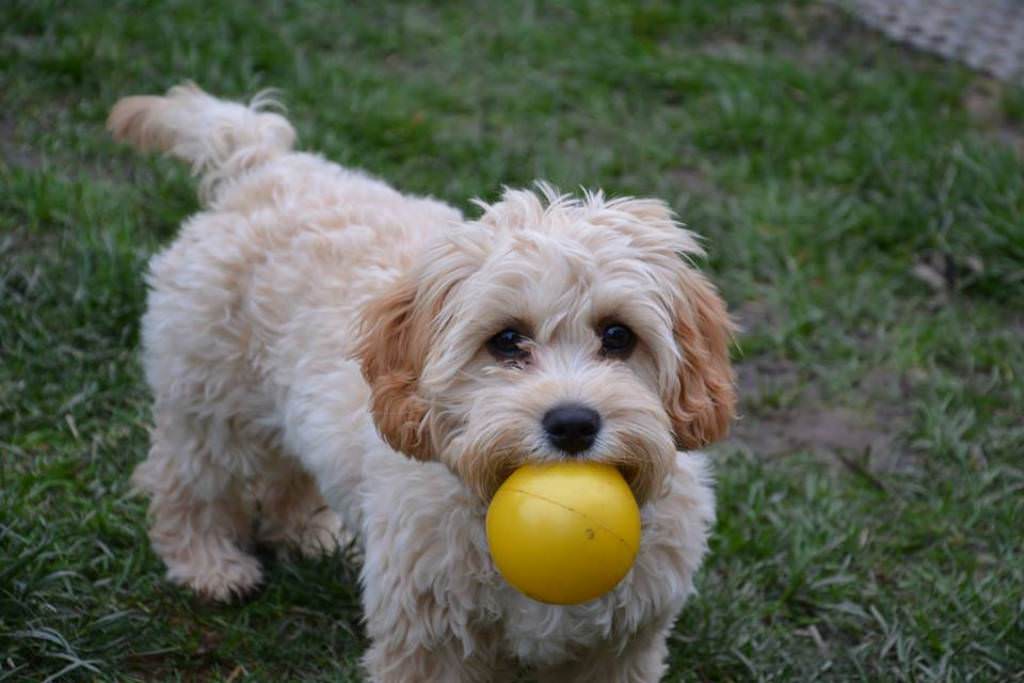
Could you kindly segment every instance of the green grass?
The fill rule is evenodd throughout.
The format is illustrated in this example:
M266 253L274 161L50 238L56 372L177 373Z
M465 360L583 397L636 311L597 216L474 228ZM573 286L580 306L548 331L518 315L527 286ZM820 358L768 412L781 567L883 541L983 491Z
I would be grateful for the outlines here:
M745 380L739 436L715 449L720 501L712 552L671 641L672 680L1024 680L1024 342L1024 164L1006 141L1024 136L1024 91L991 83L993 116L981 121L964 102L983 79L964 69L892 46L837 12L815 3L743 0L648 2L366 4L241 2L77 3L7 0L0 13L0 680L355 680L364 646L354 568L340 556L317 562L273 560L263 592L241 605L212 607L167 584L144 536L144 503L127 495L127 475L146 450L148 405L136 354L145 262L197 205L186 171L167 161L141 159L108 141L102 121L118 95L162 90L187 77L218 94L240 98L270 85L282 89L303 146L378 173L405 190L438 195L468 209L468 199L543 177L565 188L601 186L611 193L662 196L708 241L708 267L746 328L735 356Z

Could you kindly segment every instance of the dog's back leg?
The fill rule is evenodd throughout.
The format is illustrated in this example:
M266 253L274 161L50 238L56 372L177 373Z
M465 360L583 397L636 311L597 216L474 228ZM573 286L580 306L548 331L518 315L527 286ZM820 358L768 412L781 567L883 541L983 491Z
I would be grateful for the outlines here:
M297 459L281 454L267 463L256 492L260 510L260 518L258 526L258 538L260 542L284 548L296 549L309 558L333 552L340 543L347 542L351 538L343 538L341 521L337 514L331 510L322 496L313 477L305 471Z
M162 405L158 400L155 410L156 425L148 458L137 467L133 476L133 485L150 496L150 538L155 550L166 563L168 579L190 588L207 599L225 600L247 594L261 582L261 571L258 560L247 552L252 532L252 507L245 494L245 484L234 469L223 466L225 462L236 456L230 426L192 415L172 405Z
M268 416L273 415L273 399L260 390L260 332L245 304L244 292L256 248L244 239L249 224L237 215L201 214L187 222L180 239L151 261L147 280L151 287L141 331L143 358L147 381L154 395L154 427L148 459L137 467L133 484L151 497L151 538L154 548L167 565L169 578L211 598L222 600L248 592L260 582L259 562L247 552L252 539L254 509L250 489L278 445L279 429Z

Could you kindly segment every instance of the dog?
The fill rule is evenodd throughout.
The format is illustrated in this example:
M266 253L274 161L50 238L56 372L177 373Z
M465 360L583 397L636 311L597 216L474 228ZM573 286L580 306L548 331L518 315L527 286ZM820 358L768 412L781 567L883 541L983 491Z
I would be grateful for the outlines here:
M374 681L508 681L527 668L543 681L656 681L664 673L668 633L692 589L714 519L713 487L702 447L724 436L734 412L736 390L728 353L735 329L720 295L691 262L703 249L661 200L606 197L599 191L569 197L540 182L533 190L509 190L472 220L439 200L402 194L377 178L294 150L295 132L270 96L260 95L248 105L224 101L186 83L161 96L131 96L118 101L107 122L115 139L187 161L200 179L201 212L186 220L176 240L149 263L147 309L142 320L143 365L154 399L150 452L133 474L133 485L150 497L151 541L171 580L217 601L245 595L261 583L261 568L249 549L259 540L313 554L331 550L345 532L358 540L368 648L362 663ZM581 605L559 606L535 602L504 582L490 559L483 522L489 500L505 478L520 465L574 459L610 463L620 469L642 509L642 541L634 566L613 592Z

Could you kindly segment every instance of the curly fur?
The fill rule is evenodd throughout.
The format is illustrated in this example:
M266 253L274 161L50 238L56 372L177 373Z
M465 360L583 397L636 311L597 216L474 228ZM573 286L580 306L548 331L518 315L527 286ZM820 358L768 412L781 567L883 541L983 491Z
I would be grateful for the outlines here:
M150 263L148 307L142 325L145 372L154 396L153 446L132 481L150 496L151 538L172 579L216 600L242 595L261 582L260 566L249 551L255 535L313 553L328 550L343 528L357 537L365 555L361 580L370 646L364 662L374 681L500 680L526 665L548 681L654 681L663 673L667 633L693 586L715 510L704 455L694 450L724 435L736 401L727 350L732 326L716 290L686 259L701 253L695 237L677 224L663 202L588 194L573 199L541 184L538 191L508 190L475 221L437 200L401 194L377 179L292 149L295 133L283 116L265 111L267 96L247 106L216 99L188 84L160 97L129 97L116 104L108 123L116 138L183 158L201 177L205 210L186 221L178 238ZM548 443L539 422L549 408L566 401L584 402L599 412L604 426L592 447L580 456L619 466L642 505L643 537L635 568L610 594L579 606L554 606L533 602L506 584L491 564L483 524L487 501L510 471L522 464L567 457ZM640 339L630 356L618 359L602 356L597 329L609 320L628 325ZM486 339L511 324L530 338L523 359L499 362L486 351Z

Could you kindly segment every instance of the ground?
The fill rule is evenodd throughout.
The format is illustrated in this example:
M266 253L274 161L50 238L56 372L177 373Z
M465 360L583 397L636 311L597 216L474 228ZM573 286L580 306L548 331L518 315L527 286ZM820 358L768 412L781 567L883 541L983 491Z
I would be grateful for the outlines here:
M473 211L467 200L544 177L559 185L663 197L707 240L709 269L745 328L734 349L744 401L734 437L714 450L721 505L710 556L671 640L671 680L1024 680L1024 342L1024 92L886 42L829 5L746 0L646 2L336 4L175 1L166 3L5 1L0 14L0 680L356 680L363 639L353 563L340 556L317 562L268 558L269 578L261 593L237 606L210 606L167 584L144 536L144 503L128 494L127 474L145 452L149 414L137 353L145 262L197 206L188 172L165 160L141 158L107 140L102 122L118 95L161 91L186 77L219 94L241 98L269 85L280 88L305 147L382 175L405 190L433 194Z

